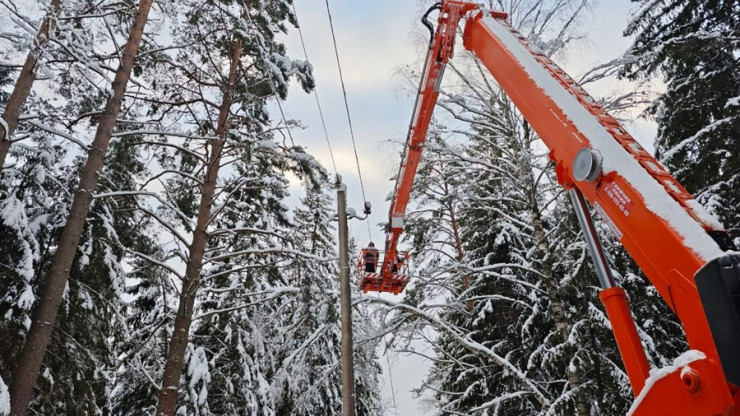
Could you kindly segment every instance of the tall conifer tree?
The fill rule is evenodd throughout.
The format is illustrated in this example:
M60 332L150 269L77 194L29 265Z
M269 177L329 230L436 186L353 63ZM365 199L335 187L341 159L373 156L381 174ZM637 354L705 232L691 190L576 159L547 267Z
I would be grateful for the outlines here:
M717 216L728 230L736 245L740 244L740 212L736 208L740 202L740 161L737 156L740 152L740 67L740 6L736 0L697 1L693 0L632 0L640 6L624 33L636 37L628 53L632 58L621 74L633 79L662 75L667 88L647 110L657 123L656 155L695 198Z

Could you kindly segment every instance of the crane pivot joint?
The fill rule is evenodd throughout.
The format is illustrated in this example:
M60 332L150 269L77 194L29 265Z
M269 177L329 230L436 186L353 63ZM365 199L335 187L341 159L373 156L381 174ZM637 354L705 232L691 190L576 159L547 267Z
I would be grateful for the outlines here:
M576 155L573 165L573 176L578 181L586 181L591 182L597 179L602 169L603 158L600 152L596 149L582 148Z

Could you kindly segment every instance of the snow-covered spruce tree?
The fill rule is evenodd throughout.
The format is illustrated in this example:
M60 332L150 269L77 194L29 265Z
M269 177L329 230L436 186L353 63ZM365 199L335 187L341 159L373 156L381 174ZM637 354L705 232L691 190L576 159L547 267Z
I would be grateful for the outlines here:
M4 91L4 87L12 83L11 72L10 68L5 67L0 65L0 105L4 106L8 99L10 94Z
M112 414L124 416L143 414L154 414L159 386L155 379L162 372L170 335L164 330L171 321L171 316L166 299L167 295L176 291L165 269L151 267L151 262L136 258L130 262L132 269L125 274L127 285L125 292L132 300L121 308L120 313L126 321L125 330L116 332L116 340L117 356L113 366L110 396ZM163 257L161 251L158 247L139 246L134 250L141 255L154 258Z
M597 397L609 404L624 394L622 384L613 382L613 366L606 366L601 361L619 361L597 301L593 272L582 264L587 255L569 211L568 201L560 198L544 153L536 154L535 136L502 96L498 94L497 112L501 118L469 118L477 132L461 149L442 147L447 154L441 158L455 176L467 178L466 185L453 190L452 195L465 195L458 213L464 257L448 275L448 286L454 287L447 310L440 317L475 341L492 348L535 384L542 385L541 392L548 400L540 402L530 400L529 393L522 391L522 379L483 354L470 354L468 346L443 332L438 348L438 360L427 384L437 392L440 409L479 414L486 412L553 412L557 414L588 413L587 407L603 408L593 397ZM463 117L484 113L473 101L455 97L458 104L471 112L458 108L453 111ZM594 331L606 340L606 347L593 341ZM447 237L447 245L453 245L454 239ZM445 179L437 178L433 183L444 183Z
M336 263L307 258L299 257L283 272L290 284L300 289L300 296L282 297L275 341L275 345L282 345L277 351L274 363L274 377L271 383L275 400L275 415L310 415L315 414L340 415L342 403L340 360L341 352L341 329L339 324L337 274ZM314 186L307 186L301 206L295 210L293 234L296 248L311 254L317 258L335 259L335 230L330 226L334 209L332 199L328 197L323 182ZM358 397L357 401L364 401L363 397Z
M35 386L56 320L81 237L90 208L94 191L103 166L103 162L120 109L136 55L151 4L150 0L142 0L139 6L112 85L112 93L99 120L95 137L89 151L87 160L81 173L77 191L72 200L68 216L47 274L36 311L22 351L13 374L10 390L12 415L25 414Z
M274 387L285 393L275 396L279 401L277 414L290 415L308 415L315 414L338 415L342 414L341 367L341 332L338 308L338 272L335 261L325 262L301 257L296 259L290 272L301 291L300 297L282 298L289 303L283 308L280 341L287 347L282 351ZM318 258L335 259L335 230L328 226L335 210L334 201L326 195L323 187L307 187L306 196L302 201L302 206L295 210L295 233L296 247ZM377 379L379 371L374 353L377 342L371 336L374 329L361 306L353 310L353 326L355 334L355 399L357 415L379 415ZM287 400L279 400L288 393Z
M625 35L636 36L628 53L635 57L621 74L633 79L662 75L666 89L646 112L658 122L658 135L656 141L656 156L695 198L717 216L727 228L736 245L740 242L740 213L738 209L740 189L740 161L736 156L740 150L740 74L737 68L740 64L740 7L735 0L702 1L682 0L632 0L640 6L625 30Z
M135 178L143 169L143 164L135 158L128 140L114 142L107 156L107 164L100 176L101 180L96 189L97 197L93 203L81 240L81 246L71 270L68 287L42 368L42 376L37 386L39 397L31 405L39 414L61 413L72 415L104 414L111 411L110 395L117 348L111 341L124 338L126 329L120 310L123 304L121 297L124 286L122 263L127 247L152 247L152 241L143 234L147 231L147 220L137 212L135 203L127 195L107 196L136 190ZM42 269L49 266L51 258L47 255L41 265Z
M558 251L557 236L553 231L559 222L558 217L550 216L553 208L548 203L558 196L551 179L547 174L547 160L535 144L536 136L501 92L487 91L489 108L495 109L489 116L474 117L475 111L466 112L465 108L483 110L475 101L456 96L452 102L446 102L441 105L470 120L475 134L459 153L449 156L460 158L467 177L473 177L474 185L466 187L461 233L467 262L465 266L470 284L464 295L474 302L467 315L458 325L471 331L471 337L481 343L494 343L510 362L520 368L533 380L547 380L553 383L546 389L550 403L541 403L542 408L532 408L528 400L514 398L486 406L491 397L505 397L517 386L494 381L494 377L484 377L469 368L464 373L475 378L478 389L463 388L458 378L450 379L449 390L443 382L441 390L465 392L449 404L452 408L483 411L488 407L498 408L502 411L543 411L552 407L554 411L587 414L586 402L578 393L582 385L578 346L573 340L573 332L579 322L567 308L565 292L570 271L577 270L580 261Z
M35 146L29 147L27 151L17 152L22 146L14 147L16 164L2 172L0 188L0 240L4 248L0 254L0 290L2 294L0 301L0 336L5 340L0 347L0 376L10 381L29 329L39 283L40 264L54 249L57 244L59 224L63 224L63 209L69 205L68 189L56 178L69 178L70 168L56 165L58 160L63 159L64 151L42 134L32 133Z

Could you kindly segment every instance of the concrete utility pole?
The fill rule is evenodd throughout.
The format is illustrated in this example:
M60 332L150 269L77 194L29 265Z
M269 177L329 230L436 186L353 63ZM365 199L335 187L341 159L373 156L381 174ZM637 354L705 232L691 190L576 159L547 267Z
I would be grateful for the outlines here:
M338 180L337 185L337 206L339 242L339 261L340 293L342 344L342 363L343 397L342 416L355 416L354 372L353 355L353 337L351 317L351 292L349 272L348 239L348 219L346 209L346 186Z

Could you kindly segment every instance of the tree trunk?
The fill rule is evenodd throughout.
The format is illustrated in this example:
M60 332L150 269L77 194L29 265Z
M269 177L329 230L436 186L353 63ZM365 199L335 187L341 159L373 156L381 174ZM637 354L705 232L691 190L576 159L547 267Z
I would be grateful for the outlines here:
M174 324L174 330L168 350L156 412L156 416L173 416L176 409L180 380L184 362L184 356L188 343L197 289L200 283L200 278L205 250L209 239L207 228L211 218L211 211L213 199L215 195L222 150L227 136L229 115L236 78L236 73L241 55L242 45L241 40L236 39L232 47L232 53L228 83L223 94L223 100L219 109L217 132L217 139L211 142L211 157L208 163L202 189L197 220L192 242L189 248L189 259L179 299L178 309Z
M513 147L519 149L521 159L519 163L519 177L529 179L525 192L528 196L527 204L532 221L534 242L541 260L541 272L544 277L543 282L548 295L550 313L563 342L566 342L569 336L570 328L563 304L559 294L559 285L553 272L553 253L551 253L547 239L547 235L537 198L538 192L536 179L532 170L529 166L528 153L531 148L532 132L528 123L523 124L523 147L513 141ZM568 365L565 370L570 389L574 390L582 385L580 375L575 371L571 371ZM582 394L577 394L575 399L576 405L576 414L580 416L589 416L589 407Z
M464 251L462 245L462 241L459 230L458 222L456 217L453 203L448 201L446 207L450 216L450 222L455 243L456 257L457 261L460 262L464 259ZM466 274L463 279L464 289L469 290L471 281L470 276ZM474 310L474 302L471 300L466 301L467 312L472 314ZM445 194L449 196L449 185L445 180L444 186Z
M0 170L1 172L10 147L10 137L17 127L22 108L26 102L31 90L36 74L37 55L45 44L49 41L50 35L55 29L56 17L58 15L61 5L61 0L52 0L51 5L51 10L52 16L47 16L43 21L31 50L28 54L2 116L2 118L5 122L5 127L0 122Z
M531 209L530 213L533 221L534 235L539 252L542 257L542 268L541 272L545 276L544 281L544 285L548 294L550 309L556 328L560 334L563 342L567 341L570 330L564 308L558 292L558 284L553 272L553 259L546 238L544 223L542 219L536 199L531 202ZM582 384L579 374L575 371L571 371L569 365L565 370L567 374L568 383L571 390L575 390ZM577 414L581 416L587 416L589 413L587 404L582 394L576 394L576 400Z
M90 207L93 195L120 109L126 88L142 37L143 31L151 6L152 0L141 0L128 40L123 49L122 57L112 85L112 95L106 105L95 135L87 160L80 177L80 181L56 252L47 277L25 345L13 377L10 390L11 406L11 416L22 416L26 413L58 313L59 306L63 295Z

